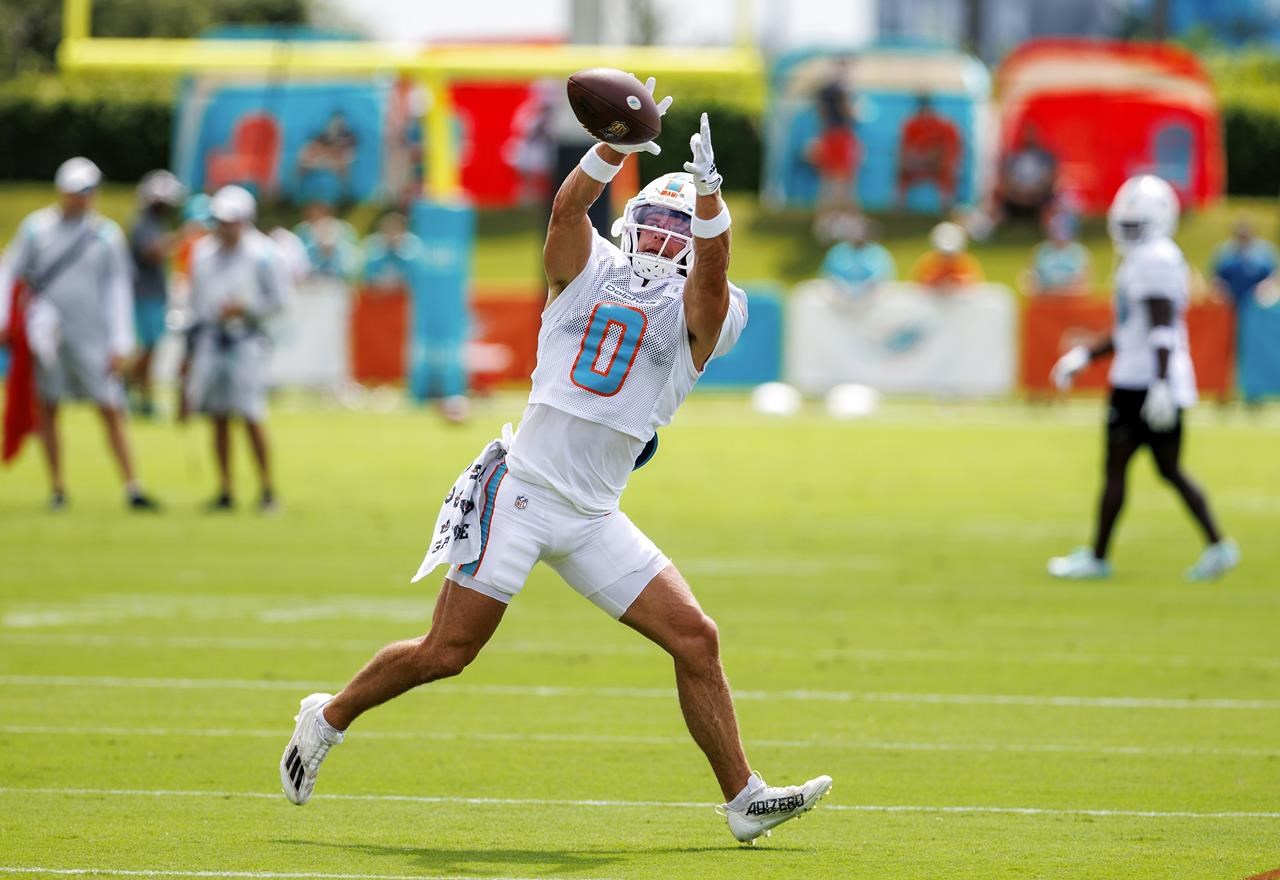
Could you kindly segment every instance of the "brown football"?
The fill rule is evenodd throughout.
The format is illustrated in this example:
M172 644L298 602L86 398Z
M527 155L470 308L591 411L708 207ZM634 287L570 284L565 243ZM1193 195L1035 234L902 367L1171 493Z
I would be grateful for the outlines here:
M661 118L652 95L635 76L619 70L607 68L591 68L574 73L567 81L568 100L578 120L592 136L607 144L637 145L655 139L661 131Z

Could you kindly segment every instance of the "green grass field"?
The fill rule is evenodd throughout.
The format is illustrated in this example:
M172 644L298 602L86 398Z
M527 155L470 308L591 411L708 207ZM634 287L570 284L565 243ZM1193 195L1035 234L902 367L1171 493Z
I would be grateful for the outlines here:
M91 414L68 413L71 510L43 513L44 479L34 448L0 478L0 874L362 878L1159 878L1237 880L1280 867L1280 626L1277 419L1200 409L1192 416L1187 460L1246 556L1242 568L1218 585L1183 582L1201 542L1146 460L1136 461L1109 584L1051 583L1043 561L1087 538L1099 467L1100 402L1033 410L1010 404L895 403L867 422L835 423L814 410L791 422L754 417L741 397L696 396L664 435L660 455L634 478L623 507L680 565L720 627L750 759L769 781L786 782L830 772L836 788L817 810L752 850L736 846L712 808L717 788L680 722L668 660L539 568L482 657L460 678L416 691L362 719L326 762L314 801L299 809L280 796L276 767L300 696L340 686L382 643L423 631L437 584L410 586L442 491L504 420L517 417L523 400L507 395L482 405L470 426L449 429L425 411L357 412L277 409L273 418L285 514L266 520L245 511L218 519L197 512L213 486L204 426L141 425L134 430L146 479L170 506L160 518L127 517ZM241 456L242 504L254 488Z

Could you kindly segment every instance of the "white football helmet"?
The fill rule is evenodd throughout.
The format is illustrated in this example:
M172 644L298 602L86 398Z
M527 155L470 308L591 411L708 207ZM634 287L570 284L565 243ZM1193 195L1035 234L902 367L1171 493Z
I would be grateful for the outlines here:
M691 226L696 204L696 192L691 175L682 172L665 175L651 182L627 203L622 216L616 220L612 228L612 235L621 238L620 247L630 260L634 272L642 278L658 280L687 274L692 262L692 239ZM642 230L663 236L656 251L638 251ZM666 256L668 244L674 241L681 247L674 255Z
M1116 193L1108 213L1108 231L1117 250L1124 252L1136 244L1174 235L1179 215L1179 201L1174 189L1167 181L1155 175L1145 174L1129 178Z

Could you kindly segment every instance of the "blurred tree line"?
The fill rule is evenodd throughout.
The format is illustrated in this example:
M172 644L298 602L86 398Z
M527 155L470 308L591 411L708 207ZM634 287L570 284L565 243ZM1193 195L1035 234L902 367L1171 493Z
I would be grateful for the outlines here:
M239 24L302 24L309 20L310 0L99 0L92 5L92 35L105 37L194 37L216 25ZM51 71L55 66L55 55L62 31L62 0L0 0L0 78L8 78L22 73Z

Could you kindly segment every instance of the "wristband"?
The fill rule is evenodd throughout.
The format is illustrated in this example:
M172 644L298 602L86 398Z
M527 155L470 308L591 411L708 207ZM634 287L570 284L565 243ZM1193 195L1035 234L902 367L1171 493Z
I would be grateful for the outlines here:
M587 176L600 183L607 184L620 172L622 166L613 164L600 157L593 144L584 155L577 165Z
M731 217L726 204L714 218L704 219L695 216L691 222L691 231L694 237L708 239L717 237L729 229L731 224Z
M1152 347L1160 349L1172 349L1176 348L1178 341L1178 334L1174 327L1167 325L1160 325L1151 328L1148 334L1147 338Z

